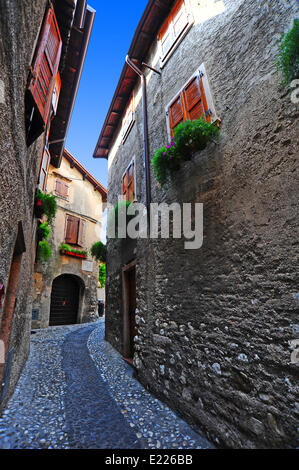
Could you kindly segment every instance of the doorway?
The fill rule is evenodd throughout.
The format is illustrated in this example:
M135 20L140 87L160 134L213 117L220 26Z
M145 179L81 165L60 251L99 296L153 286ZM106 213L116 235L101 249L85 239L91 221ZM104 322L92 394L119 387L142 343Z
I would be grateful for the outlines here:
M56 326L76 324L78 317L79 300L80 286L75 277L71 275L65 274L54 279L52 286L51 298L50 317L49 326Z
M124 359L129 363L133 364L134 349L134 338L137 334L135 317L136 303L136 262L134 261L128 265L123 268L123 322L124 332L123 351Z

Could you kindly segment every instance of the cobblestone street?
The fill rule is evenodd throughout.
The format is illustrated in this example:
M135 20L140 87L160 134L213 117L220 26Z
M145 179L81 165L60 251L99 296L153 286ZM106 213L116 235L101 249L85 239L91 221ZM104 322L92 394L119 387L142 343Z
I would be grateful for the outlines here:
M97 323L51 328L36 331L31 336L31 352L14 394L0 420L0 448L5 449L135 449L195 449L214 448L209 442L179 418L166 406L152 396L134 379L131 367L124 362L120 356L104 339L104 320L100 319Z

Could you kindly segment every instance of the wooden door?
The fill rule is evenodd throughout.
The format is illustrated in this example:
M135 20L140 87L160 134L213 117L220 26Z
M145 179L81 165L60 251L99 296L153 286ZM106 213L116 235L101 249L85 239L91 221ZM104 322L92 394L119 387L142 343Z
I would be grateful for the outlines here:
M72 275L61 275L53 281L51 297L50 320L49 326L53 326L75 324L77 323L79 300L79 285Z

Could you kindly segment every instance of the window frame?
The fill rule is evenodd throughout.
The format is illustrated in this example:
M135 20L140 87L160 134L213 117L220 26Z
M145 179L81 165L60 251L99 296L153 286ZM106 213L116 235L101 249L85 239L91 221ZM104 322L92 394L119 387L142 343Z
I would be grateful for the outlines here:
M202 78L202 82L206 100L207 106L209 112L210 118L212 123L216 121L221 121L216 112L214 101L206 69L203 62L196 70L188 79L167 105L166 104L165 110L167 125L167 132L169 140L171 139L171 132L170 123L169 110L172 105L179 97L183 91L194 78L198 76ZM184 121L186 120L184 117Z
M157 37L158 43L159 52L160 60L160 65L161 69L162 69L178 46L194 24L194 18L191 7L190 0L177 0L170 13L160 29ZM173 38L171 45L165 53L163 51L162 41L161 36L161 32L165 26L169 23L170 25L173 21L174 13L176 9L178 4L181 1L183 1L186 10L187 18L187 22L183 29L180 32L178 36ZM172 25L172 31L173 29L173 23Z
M48 175L51 156L49 150L47 146L45 146L43 151L42 158L41 160L37 186L42 192L46 192ZM44 170L43 165L45 158L45 154L47 154L47 161L45 169ZM41 182L41 176L42 172L44 175L44 179L42 185Z
M121 131L122 135L122 143L124 144L127 138L130 133L133 126L135 122L135 99L134 92L133 92L130 98L123 114L122 121ZM132 117L129 123L125 127L124 123L127 113L130 107L132 107Z

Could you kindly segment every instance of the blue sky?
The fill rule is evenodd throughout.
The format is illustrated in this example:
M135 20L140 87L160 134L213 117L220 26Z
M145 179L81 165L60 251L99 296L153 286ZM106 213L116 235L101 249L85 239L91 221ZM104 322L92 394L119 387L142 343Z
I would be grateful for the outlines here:
M96 10L96 16L79 88L66 143L66 148L107 188L107 159L94 159L92 156L103 124L116 87L135 31L148 0L116 0L112 1L102 0L89 0L88 4Z

